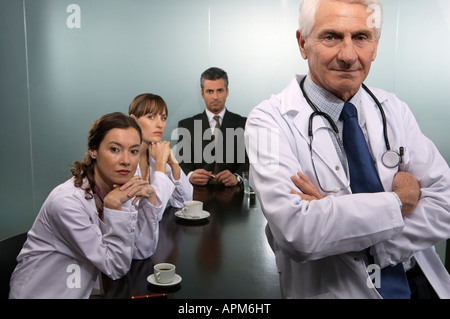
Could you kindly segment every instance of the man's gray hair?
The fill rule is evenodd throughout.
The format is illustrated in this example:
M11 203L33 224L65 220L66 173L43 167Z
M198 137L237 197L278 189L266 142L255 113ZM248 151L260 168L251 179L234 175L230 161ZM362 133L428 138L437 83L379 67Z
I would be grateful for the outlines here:
M376 35L378 39L380 39L383 20L383 8L380 0L302 0L300 4L300 8L299 27L304 37L308 37L313 29L315 23L316 15L318 8L321 3L325 1L338 1L366 5L368 13L373 11L373 15L368 19L368 24L370 28L376 28Z
M225 81L225 85L227 89L229 84L228 77L227 73L223 70L219 68L215 67L211 67L202 73L200 81L202 91L204 88L204 81L207 80L211 80L213 81L217 80L222 79Z

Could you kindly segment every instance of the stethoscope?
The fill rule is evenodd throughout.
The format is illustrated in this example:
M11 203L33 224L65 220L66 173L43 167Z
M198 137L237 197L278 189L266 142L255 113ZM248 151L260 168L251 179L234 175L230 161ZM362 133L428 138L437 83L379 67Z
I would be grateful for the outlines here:
M370 95L377 105L380 111L382 118L383 124L384 138L387 151L383 154L382 159L382 163L388 168L394 168L399 166L402 162L404 154L404 147L400 147L399 152L392 150L390 144L388 136L387 126L387 122L384 110L381 104L374 94L370 90L363 82L362 86L365 91ZM307 77L304 77L300 84L301 89L306 100L313 110L314 111L311 115L309 119L309 127L308 131L310 139L313 140L313 121L314 117L318 116L322 116L328 121L336 135L339 136L339 131L336 125L329 115L323 112L319 111L309 98L304 89L304 83Z

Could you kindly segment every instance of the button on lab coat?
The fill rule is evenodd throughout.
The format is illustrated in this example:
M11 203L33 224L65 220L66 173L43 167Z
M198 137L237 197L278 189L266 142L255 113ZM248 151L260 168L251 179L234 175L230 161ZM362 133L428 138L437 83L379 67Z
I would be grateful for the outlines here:
M303 76L297 76L282 93L273 96L253 109L248 118L246 128L247 150L251 164L250 179L268 223L266 230L268 241L274 252L280 276L283 298L381 298L368 276L363 250L370 247L376 263L382 268L407 261L414 257L439 296L443 298L450 298L450 277L434 249L434 245L450 237L450 172L447 164L431 141L422 134L410 109L394 95L378 89L372 90L381 102L386 114L388 131L391 147L395 150L405 147L403 162L399 168L389 169L382 164L381 158L386 150L381 115L373 99L364 91L362 95L362 103L367 120L367 127L371 149L385 192L372 194L351 194L351 189L343 190L336 194L324 194L324 199L310 202L304 201L297 195L289 194L295 187L290 177L302 171L319 188L312 164L309 146L308 124L312 110L303 97L299 84ZM346 188L348 180L328 130L320 129L326 127L326 121L317 116L313 124L315 165L324 189ZM399 170L409 172L420 180L421 186L420 202L412 215L402 218L399 200L392 191L392 180Z

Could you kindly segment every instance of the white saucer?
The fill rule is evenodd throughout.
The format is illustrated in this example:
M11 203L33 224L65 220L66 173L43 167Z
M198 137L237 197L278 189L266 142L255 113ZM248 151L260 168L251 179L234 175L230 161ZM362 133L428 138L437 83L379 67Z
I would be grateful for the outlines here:
M192 216L184 215L181 210L176 212L175 211L175 215L180 218L187 220L199 220L207 218L210 216L210 213L206 211L201 211L203 212L199 215L201 216Z
M182 280L181 276L180 276L177 274L175 274L175 277L173 281L169 283L160 283L156 281L154 274L152 274L147 277L147 281L152 284L155 285L160 286L164 286L168 287L169 286L173 286L181 282Z

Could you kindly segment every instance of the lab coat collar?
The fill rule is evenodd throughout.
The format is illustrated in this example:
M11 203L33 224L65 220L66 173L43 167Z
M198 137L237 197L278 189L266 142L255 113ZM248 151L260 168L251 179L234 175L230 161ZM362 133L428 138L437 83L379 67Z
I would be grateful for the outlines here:
M301 90L300 85L301 80L303 79L305 75L296 75L296 77L292 80L288 86L281 94L280 112L283 117L291 119L302 136L309 142L308 127L309 129L309 118L313 112L313 111L307 102ZM323 127L325 124L321 118L317 117L314 121L314 129L315 131L318 127Z
M379 154L381 146L384 145L383 140L384 142L383 126L382 117L380 112L376 103L365 90L362 99L362 107L366 116L366 125L370 146L372 150L373 156L378 156L375 154ZM377 163L379 161L376 159Z
M290 83L287 88L283 91L281 95L280 112L283 117L291 119L302 136L310 143L308 131L309 125L309 119L313 111L307 102L301 90L300 85L301 80L303 79L305 75L297 75ZM317 116L313 122L313 134L318 128L326 127L326 124L322 117Z
M297 75L290 83L281 95L280 112L285 119L290 119L299 132L310 146L310 138L308 133L309 123L309 119L313 111L304 97L299 84L305 75ZM366 91L363 91L361 99L363 109L367 119L366 123L370 145L380 176L387 168L382 164L381 157L385 150L384 138L382 120L381 114L375 102ZM320 137L320 143L314 143L314 151L319 158L324 161L331 171L337 174L343 184L347 183L345 174L342 169L340 173L336 173L334 169L340 161L337 152L329 152L335 149L334 145L330 137L325 134ZM313 122L313 135L315 139L319 140L318 129L328 127L326 122L321 116L316 116ZM384 91L373 89L381 105L387 101L388 96ZM386 181L382 181L385 189L390 187Z
M305 99L300 88L300 83L305 75L296 75L296 77L291 81L286 89L282 92L281 97L281 103L280 110L283 115L292 112L296 113L304 111L301 105L303 105L307 102ZM300 100L300 105L299 103Z
M391 176L388 172L392 169L386 167L382 162L382 156L387 151L384 138L382 115L376 103L366 91L363 91L362 100L362 105L366 118L366 127L368 135L369 144L375 164L385 191L391 191L392 187L392 180L388 177ZM383 91L369 88L375 95L381 104L385 104L388 99L387 94Z
M296 75L285 90L281 93L280 113L284 116L293 119L302 135L309 141L308 129L309 125L309 118L313 112L311 108L304 97L300 87L300 82L306 75ZM375 143L372 146L376 152L379 148L378 144L384 139L379 137L383 137L382 130L382 125L380 127L379 123L382 123L380 112L375 102L365 90L363 90L361 101L366 115L367 123L366 123L371 143ZM385 103L388 99L388 95L385 91L369 88L375 92L375 94L381 104ZM313 127L313 132L320 128L326 127L327 125L321 117L314 118ZM380 121L371 120L374 118Z
M305 103L307 103L304 97L300 88L300 81L307 75L296 75L294 79L290 82L286 89L282 92L281 105L280 110L283 115L292 112L303 112L301 105L306 105ZM369 87L369 89L376 92L375 94L381 104L387 101L388 97L388 93L384 91ZM367 102L367 98L371 100L370 102L374 103L375 108L376 107L375 103L367 93L363 90L363 104ZM313 113L309 106L305 109ZM364 101L364 95L366 99ZM301 104L299 106L299 100Z
M304 76L298 74L283 92L280 97L281 101L280 106L280 112L286 121L290 121L304 139L310 146L310 139L308 131L309 125L309 119L313 111L304 97L299 84ZM329 133L325 130L317 131L321 128L328 127L325 121L321 116L316 116L313 122L313 134L314 138L313 147L314 157L324 162L329 169L331 174L337 177L343 187L349 183L344 169L335 169L341 166L341 162L334 145ZM350 190L345 191L349 192Z
M300 85L301 80L306 76L304 75L296 75L295 77L281 95L281 101L280 112L285 117L291 118L304 138L309 142L309 136L308 132L309 124L309 119L313 111L309 104L307 102L301 90ZM326 121L322 117L318 116L314 118L313 125L313 133L320 128L327 127Z

